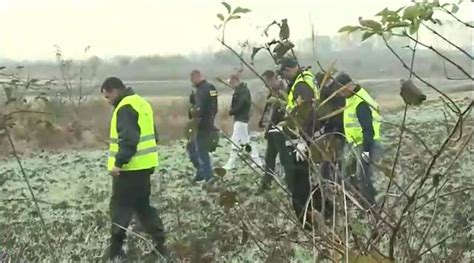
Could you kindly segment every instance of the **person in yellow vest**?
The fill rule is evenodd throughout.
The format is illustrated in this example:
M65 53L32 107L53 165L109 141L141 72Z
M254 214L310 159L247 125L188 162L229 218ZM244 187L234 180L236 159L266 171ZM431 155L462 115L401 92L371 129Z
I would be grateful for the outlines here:
M318 127L313 106L313 102L319 98L319 90L314 75L310 71L300 68L296 59L290 57L286 57L282 59L280 71L281 76L289 82L286 112L291 115L293 110L299 106L304 107L309 106L310 111L301 124L300 134L293 134L288 131L285 132L287 139L286 143L287 148L290 153L292 163L281 163L285 167L288 187L292 195L292 202L293 208L298 218L302 221L310 223L311 217L304 218L306 204L312 191L309 177L310 173L310 165L307 158L308 154L308 141L317 133ZM322 203L321 192L315 191L313 196L314 206L317 210L322 211ZM325 216L329 217L332 209L331 203L325 202ZM309 207L307 215L311 215L311 205Z
M366 89L353 82L350 76L347 73L341 72L336 75L336 79L340 84L349 86L341 94L345 99L345 109L343 115L343 125L346 144L348 150L355 149L359 156L354 156L357 158L349 158L349 163L357 161L355 179L359 189L363 195L371 205L375 205L375 199L377 192L372 182L373 168L373 164L378 160L381 151L380 136L380 122L381 118L378 104L369 94Z
M105 80L101 87L101 92L108 102L114 106L110 124L110 143L107 168L112 178L112 196L110 202L110 211L112 223L111 240L109 255L111 259L123 257L122 245L126 236L125 230L129 225L134 213L144 228L151 236L155 244L155 250L163 256L169 256L168 252L164 244L165 240L164 227L156 209L150 205L150 176L158 165L157 140L157 134L154 123L154 116L152 107L144 98L134 93L131 88L127 88L119 78L111 77Z

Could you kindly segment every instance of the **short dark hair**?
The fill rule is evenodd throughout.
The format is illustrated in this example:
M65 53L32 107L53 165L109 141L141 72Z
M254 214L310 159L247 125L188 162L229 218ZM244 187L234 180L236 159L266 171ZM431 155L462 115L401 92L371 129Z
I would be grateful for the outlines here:
M199 76L201 75L201 72L199 70L195 69L193 71L192 69L191 75L194 76L196 75Z
M353 81L351 77L345 72L340 71L336 76L335 80L339 82L339 83L343 85L347 85L349 83Z
M284 71L287 68L294 68L298 66L298 62L295 58L290 56L285 56L287 57L282 58L281 62L280 71Z
M325 76L325 73L324 73L320 71L316 73L315 76L315 80L317 81L318 85L321 85L323 80Z
M262 75L262 77L268 78L272 78L276 76L276 75L275 71L271 70L266 70Z
M110 92L111 90L115 89L122 90L126 89L126 88L123 82L119 78L115 77L108 77L103 83L101 87L101 92L103 92L105 90Z

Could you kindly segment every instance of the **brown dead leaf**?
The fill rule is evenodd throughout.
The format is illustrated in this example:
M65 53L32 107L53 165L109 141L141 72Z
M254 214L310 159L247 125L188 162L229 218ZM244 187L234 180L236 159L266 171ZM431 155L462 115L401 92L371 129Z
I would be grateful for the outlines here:
M237 193L234 191L233 191L224 190L220 192L219 199L219 205L225 208L226 209L230 209L234 207L237 203Z

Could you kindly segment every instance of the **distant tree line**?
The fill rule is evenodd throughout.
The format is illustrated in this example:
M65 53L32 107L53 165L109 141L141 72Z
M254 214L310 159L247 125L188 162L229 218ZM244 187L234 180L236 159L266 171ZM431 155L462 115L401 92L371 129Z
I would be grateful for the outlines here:
M183 56L179 55L169 56L152 55L139 57L119 56L105 60L97 56L87 57L87 63L98 70L96 75L99 79L110 75L117 75L128 81L167 80L180 80L187 79L190 71L196 68L200 69L209 77L226 76L240 66L238 59L225 49L214 53L203 53L196 55ZM338 61L338 65L355 77L360 79L373 78L386 78L397 77L405 71L398 61L390 55L389 51L374 40L369 40L361 43L359 36L316 36L314 42L311 37L300 41L296 45L297 55L302 64L320 70L316 64L316 57L325 68L334 60ZM57 65L54 61L15 61L0 59L0 66L5 66L13 69L20 64L25 67L24 72L36 78L44 79L61 78ZM422 76L429 77L437 77L444 78L445 68L440 58L427 49L419 49L416 67ZM255 57L255 67L263 72L266 69L275 67L270 57L262 53ZM392 45L402 57L409 59L411 52L407 47L408 43L404 43L403 40L393 39ZM446 50L445 54L460 63L464 67L472 71L472 65L470 60L453 51ZM245 56L250 57L252 44L248 44L243 50ZM450 73L455 71L448 64L445 69ZM249 72L244 72L244 77L253 77ZM466 46L466 50L472 50L472 46ZM80 61L74 61L73 64L79 65Z

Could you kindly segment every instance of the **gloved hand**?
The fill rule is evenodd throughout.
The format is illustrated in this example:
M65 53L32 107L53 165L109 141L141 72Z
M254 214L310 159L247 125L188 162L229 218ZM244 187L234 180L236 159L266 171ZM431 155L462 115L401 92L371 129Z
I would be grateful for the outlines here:
M363 151L361 155L361 157L364 162L369 163L370 161L370 152Z
M305 141L301 140L297 143L295 151L296 157L296 161L298 162L302 162L306 160L307 158L307 153L308 147Z

